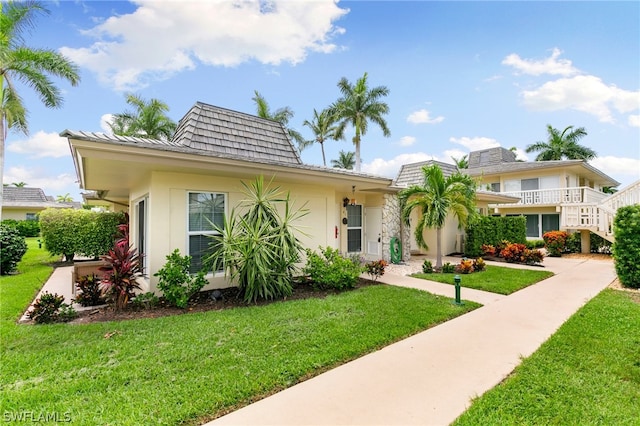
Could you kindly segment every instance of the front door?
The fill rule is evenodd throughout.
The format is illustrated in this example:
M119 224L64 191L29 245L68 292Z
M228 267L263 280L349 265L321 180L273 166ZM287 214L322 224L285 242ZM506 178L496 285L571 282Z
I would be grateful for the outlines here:
M382 245L381 241L382 233L382 208L378 207L369 207L365 209L365 256L370 260L379 260L382 256Z

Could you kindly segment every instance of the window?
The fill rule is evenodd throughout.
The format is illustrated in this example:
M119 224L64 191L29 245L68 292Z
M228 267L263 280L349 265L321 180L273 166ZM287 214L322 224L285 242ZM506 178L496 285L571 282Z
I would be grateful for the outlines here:
M539 229L539 217L538 213L533 215L525 215L526 219L526 237L540 238Z
M556 231L560 229L559 224L559 214L542 214L542 234L543 234L549 231Z
M146 249L148 245L147 238L147 212L148 196L135 203L135 211L137 227L135 237L135 243L140 257L140 265L143 275L147 276L147 268Z
M26 213L26 220L29 221L36 221L37 219L37 214L35 213Z
M202 269L203 265L203 259L206 255L211 241L211 236L219 234L214 229L214 224L220 228L224 227L224 219L226 200L225 194L218 193L190 192L188 195L188 250L191 257L191 272L195 273Z
M491 183L490 186L490 190L493 192L500 192L500 183L498 182L496 183Z
M350 253L362 251L362 205L349 205L345 208L347 209L347 251Z
M539 185L538 178L535 178L531 179L522 179L521 182L521 189L522 191L531 190L535 190L539 189Z

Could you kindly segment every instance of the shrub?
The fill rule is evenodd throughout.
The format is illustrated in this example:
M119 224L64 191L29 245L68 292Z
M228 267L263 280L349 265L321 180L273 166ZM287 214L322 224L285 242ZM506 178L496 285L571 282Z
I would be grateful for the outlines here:
M456 268L456 272L464 274L468 274L473 272L474 271L473 260L469 259L462 259L459 264Z
M475 272L480 272L485 270L486 268L486 264L484 260L480 257L473 261L473 268Z
M193 295L197 293L208 283L205 277L205 271L200 271L194 275L189 273L191 265L191 256L181 256L178 248L166 257L167 263L153 275L159 277L158 287L163 293L165 300L170 304L183 309L187 307L189 301Z
M482 247L482 253L486 256L495 256L496 254L496 249L493 245L483 244Z
M619 208L614 219L613 230L614 228L615 242L612 247L615 269L621 284L626 287L636 288L640 288L640 238L637 236L640 235L640 204L636 204Z
M581 237L580 232L572 232L574 233L568 234L567 238L565 242L565 251L571 253L581 253Z
M513 243L508 243L500 252L500 257L504 258L508 262L513 263L522 262L522 257L525 250L527 250L525 244Z
M545 242L545 246L548 252L549 256L556 257L560 257L565 250L566 245L566 241L568 236L567 232L563 231L550 231L543 234L543 239Z
M465 249L465 255L472 257L476 257L484 254L481 247L484 244L496 246L501 240L507 240L518 243L526 243L526 220L524 216L510 216L504 217L480 216L471 222L470 222L466 230Z
M5 225L14 228L18 231L21 236L26 238L39 236L40 232L40 226L39 221L35 220L24 220L6 219L1 221L2 225Z
M115 242L113 249L100 258L107 262L107 266L103 266L99 268L104 274L101 285L103 294L109 303L113 304L117 310L124 308L128 302L134 295L135 290L140 289L137 279L141 274L140 261L137 251L130 246L128 242L128 226L124 225L121 227L125 234Z
M34 302L33 310L29 312L27 316L38 324L47 323L52 323L60 321L69 321L77 316L74 309L64 302L64 296L45 292Z
M422 265L422 272L428 274L433 273L434 271L433 265L431 261L427 259L426 261L425 259Z
M105 300L102 294L100 279L94 274L81 276L75 284L78 291L74 300L74 301L82 306L97 306L105 303Z
M363 269L361 266L340 255L339 251L330 247L323 249L320 247L320 253L306 249L307 262L302 272L310 278L314 289L331 289L342 290L354 288Z
M158 305L159 303L159 298L152 292L147 292L145 293L137 294L131 301L131 303L134 307L142 309L149 309Z
M531 250L545 247L545 241L542 239L536 239L532 240L527 240L525 243L526 247Z
M380 260L367 262L364 266L364 269L374 282L381 276L384 275L385 269L387 262L381 259Z
M596 253L611 254L612 243L611 242L592 232L590 234L590 253ZM581 236L580 232L575 232L568 235L566 243L565 251L571 253L581 253Z
M288 193L284 196L278 188L271 189L265 186L263 177L259 175L251 185L244 183L246 199L237 207L245 214L239 215L234 208L229 216L225 218L223 227L213 224L213 229L219 234L213 237L210 253L205 258L205 262L212 264L214 271L223 268L226 275L238 284L239 291L246 303L253 302L259 299L273 299L291 295L293 277L297 270L296 265L300 260L302 246L295 234L294 222L308 213L306 209L294 210ZM282 206L283 215L279 213L278 205Z
M27 245L24 237L20 236L19 232L14 228L4 225L0 225L0 272L2 275L6 275L14 271L17 265L27 251Z
M543 262L544 255L542 251L538 249L530 250L532 249L525 249L522 254L521 258L521 262L531 265L538 264Z
M89 257L98 257L107 253L113 246L118 224L127 222L125 213L98 212L74 209L46 209L39 214L42 237L46 248L52 255L63 255L66 261L71 261L76 253Z
M455 273L456 266L450 263L451 262L446 262L442 267L442 273Z

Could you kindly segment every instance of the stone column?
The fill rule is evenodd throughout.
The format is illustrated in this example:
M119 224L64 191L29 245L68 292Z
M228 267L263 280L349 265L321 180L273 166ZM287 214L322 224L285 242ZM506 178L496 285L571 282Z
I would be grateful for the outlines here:
M383 259L389 262L390 260L391 239L394 237L400 239L402 246L402 260L406 261L410 259L410 229L402 223L399 199L396 194L383 194L382 227L382 255Z
M590 231L588 230L580 230L581 242L581 253L586 254L590 253Z

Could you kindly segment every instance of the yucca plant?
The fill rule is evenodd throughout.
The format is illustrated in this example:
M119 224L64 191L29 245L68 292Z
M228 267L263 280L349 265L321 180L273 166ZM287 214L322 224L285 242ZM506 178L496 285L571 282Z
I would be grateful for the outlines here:
M205 262L210 263L214 270L224 269L226 276L236 283L245 302L250 303L262 299L273 299L292 295L292 279L296 271L296 263L300 261L301 244L295 234L296 229L294 223L309 212L305 209L294 210L288 192L285 196L277 187L269 189L269 184L265 185L263 176L258 176L252 184L243 183L246 197L225 219L223 228L212 224L217 233L210 247L210 252L205 258ZM277 204L283 204L283 214L278 213Z

